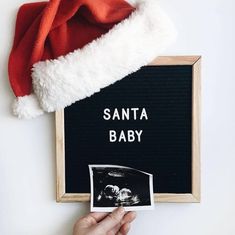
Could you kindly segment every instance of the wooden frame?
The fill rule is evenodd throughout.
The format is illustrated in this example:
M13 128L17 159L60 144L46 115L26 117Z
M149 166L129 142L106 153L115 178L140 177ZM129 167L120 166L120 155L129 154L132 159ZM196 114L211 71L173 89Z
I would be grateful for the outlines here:
M200 202L200 135L200 78L201 56L162 56L164 57L159 57L153 61L150 65L192 65L193 69L193 80L192 84L193 88L192 97L192 193L183 194L161 193L157 193L153 196L156 202ZM62 110L56 112L55 116L56 120L56 177L57 181L56 192L56 198L57 202L82 202L90 200L90 194L73 194L65 192L65 160L64 137L64 111Z

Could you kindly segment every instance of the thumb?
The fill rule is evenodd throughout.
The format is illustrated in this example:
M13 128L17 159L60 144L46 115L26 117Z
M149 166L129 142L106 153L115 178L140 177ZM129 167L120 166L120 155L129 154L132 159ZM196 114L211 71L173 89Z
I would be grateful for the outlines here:
M120 207L116 209L111 213L104 219L98 224L98 225L102 231L106 233L107 232L114 228L115 226L122 225L121 222L125 214L125 211L123 207Z

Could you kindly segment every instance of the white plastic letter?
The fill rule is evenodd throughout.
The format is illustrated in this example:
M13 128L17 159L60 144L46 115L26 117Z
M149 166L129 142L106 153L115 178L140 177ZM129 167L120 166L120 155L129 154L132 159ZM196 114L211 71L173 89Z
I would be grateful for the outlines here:
M109 120L111 116L110 115L110 109L106 108L105 107L104 112L103 119L108 120Z
M117 137L116 136L116 131L114 130L110 130L109 133L109 138L110 142L116 142Z

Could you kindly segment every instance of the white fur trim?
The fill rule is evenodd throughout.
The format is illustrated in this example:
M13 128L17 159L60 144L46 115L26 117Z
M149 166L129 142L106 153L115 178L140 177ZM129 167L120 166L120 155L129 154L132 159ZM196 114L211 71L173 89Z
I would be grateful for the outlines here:
M176 31L172 22L159 6L156 0L140 1L131 1L135 3L136 10L126 19L112 28L109 32L80 49L54 60L48 60L43 62L39 62L34 65L32 74L34 91L38 98L42 108L49 112L63 108L77 101L88 97L131 73L136 71L141 67L146 65L159 55L170 44L176 39Z
M20 97L16 97L16 98L13 103L13 114L19 118L23 118L28 119L36 117L43 114L44 113L42 109L40 108L39 103L37 97L33 94L29 94L31 95L28 95Z

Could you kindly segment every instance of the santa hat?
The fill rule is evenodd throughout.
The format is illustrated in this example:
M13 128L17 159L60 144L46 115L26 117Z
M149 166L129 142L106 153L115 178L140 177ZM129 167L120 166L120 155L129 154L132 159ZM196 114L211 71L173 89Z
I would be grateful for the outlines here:
M172 22L159 6L156 0L55 0L26 4L20 8L17 16L14 42L9 61L9 79L16 98L13 107L13 113L20 118L31 118L47 112L52 112L66 107L77 101L88 97L133 72L146 65L159 55L175 38L176 32Z

